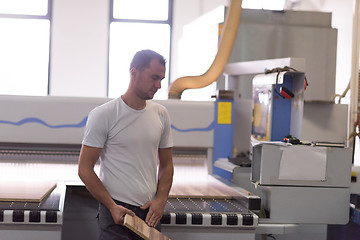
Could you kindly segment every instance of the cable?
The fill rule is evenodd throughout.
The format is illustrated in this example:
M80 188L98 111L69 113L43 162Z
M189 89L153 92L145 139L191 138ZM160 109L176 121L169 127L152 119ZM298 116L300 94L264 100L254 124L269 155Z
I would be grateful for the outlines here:
M350 80L348 84L348 85L342 94L334 94L331 99L331 102L335 102L335 98L338 97L339 97L338 102L339 105L341 103L341 99L343 99L346 95L347 93L350 89Z
M271 235L273 234L268 234L267 237L269 237L275 240L276 240L275 236Z
M354 137L355 138L356 136L360 137L359 124L359 115L358 113L356 120L356 121L353 128L354 130L350 133L348 138L346 139L349 140Z
M278 84L278 80L280 73L285 71L287 72L291 71L298 72L296 69L288 66L284 66L283 68L279 67L271 69L267 69L265 70L265 74L273 73L277 73L275 86L274 91L277 94L284 99L285 99L285 97L279 93L276 87ZM304 80L306 85L305 88L309 85L307 80L306 76L304 76Z

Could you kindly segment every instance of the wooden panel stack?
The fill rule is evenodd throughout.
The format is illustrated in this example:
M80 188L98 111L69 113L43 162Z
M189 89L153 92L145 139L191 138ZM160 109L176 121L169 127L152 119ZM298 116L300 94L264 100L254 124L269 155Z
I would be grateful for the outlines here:
M32 202L40 202L46 197L53 191L57 184L53 182L46 182L48 181L42 182L20 182L4 181L0 183L0 201L9 201Z

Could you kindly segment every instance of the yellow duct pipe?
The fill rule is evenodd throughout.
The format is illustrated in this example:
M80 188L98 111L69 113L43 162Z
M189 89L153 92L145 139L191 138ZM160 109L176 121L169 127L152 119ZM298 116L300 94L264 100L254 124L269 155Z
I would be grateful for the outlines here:
M170 98L180 99L183 91L187 89L201 88L207 86L215 81L222 73L227 62L230 56L234 42L236 38L238 26L240 21L242 0L231 0L230 6L227 14L223 30L221 36L218 51L212 64L206 72L200 76L190 76L182 77L177 79L171 84L168 96Z

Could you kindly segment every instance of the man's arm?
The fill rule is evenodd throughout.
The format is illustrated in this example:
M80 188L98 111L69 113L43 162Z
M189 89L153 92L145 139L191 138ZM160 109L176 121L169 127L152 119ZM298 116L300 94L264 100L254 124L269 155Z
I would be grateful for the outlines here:
M163 214L164 208L166 204L172 183L174 170L173 166L172 155L172 148L161 148L158 150L159 154L159 161L158 180L158 184L156 196L154 200L147 203L141 209L145 209L149 208L149 211L146 217L145 221L150 227L154 227L158 224L161 219Z
M108 209L109 209L116 224L123 224L125 214L130 214L128 215L134 216L134 212L116 204L111 197L94 171L94 167L101 153L102 148L97 148L83 145L81 149L79 160L78 173L79 176L91 194Z

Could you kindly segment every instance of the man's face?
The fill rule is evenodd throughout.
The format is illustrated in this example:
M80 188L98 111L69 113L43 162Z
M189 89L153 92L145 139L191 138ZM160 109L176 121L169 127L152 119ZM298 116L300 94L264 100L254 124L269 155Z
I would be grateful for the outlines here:
M165 66L162 65L157 59L153 59L150 63L148 68L146 68L142 70L134 70L136 71L135 76L135 91L137 96L145 100L147 100L152 99L157 91L157 90L161 88L161 80L164 79L165 75Z

